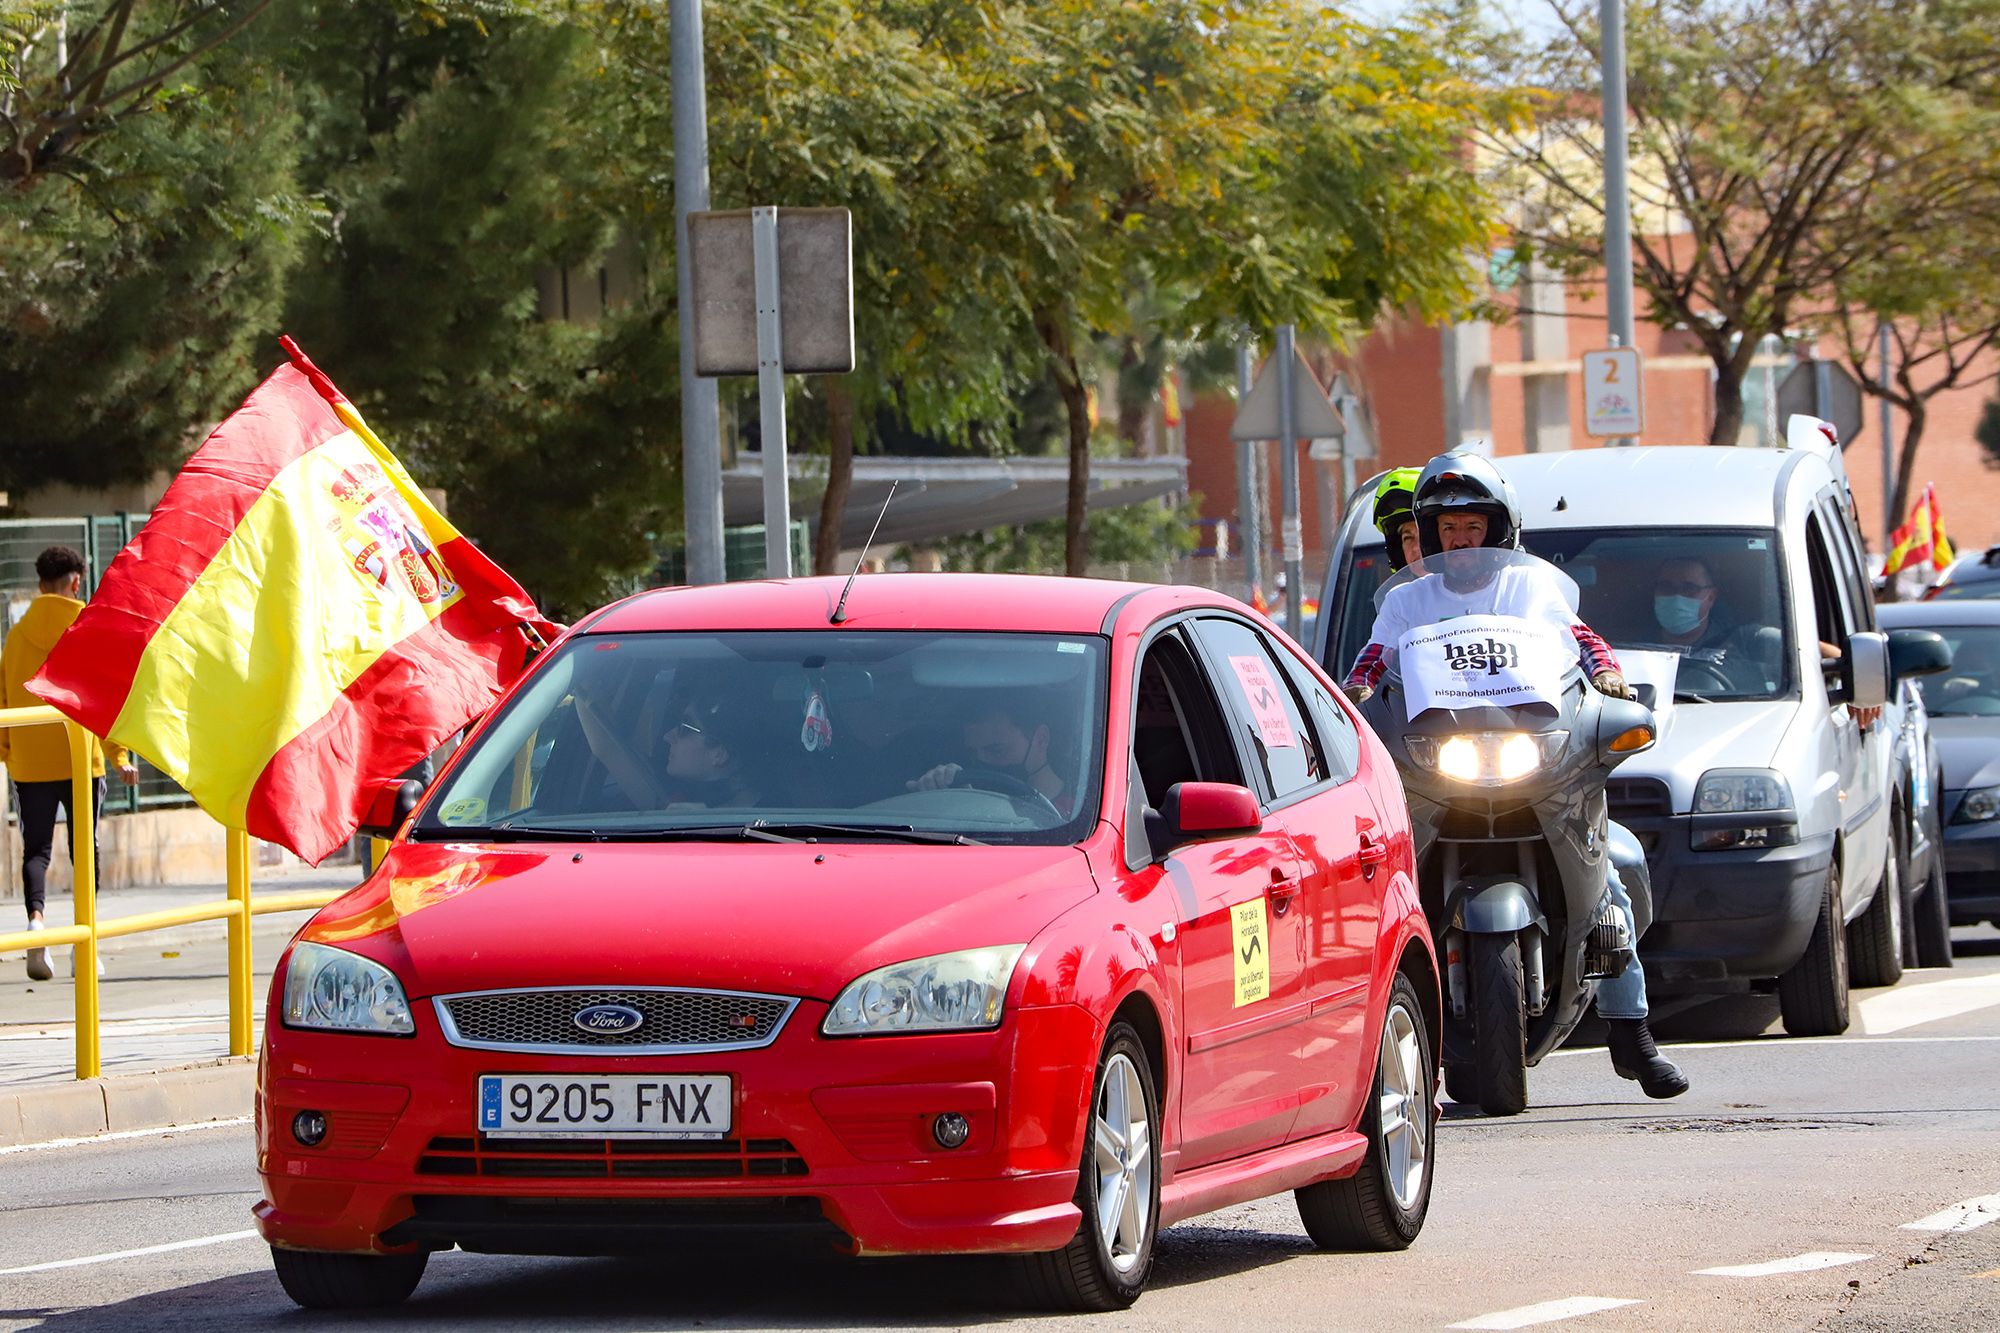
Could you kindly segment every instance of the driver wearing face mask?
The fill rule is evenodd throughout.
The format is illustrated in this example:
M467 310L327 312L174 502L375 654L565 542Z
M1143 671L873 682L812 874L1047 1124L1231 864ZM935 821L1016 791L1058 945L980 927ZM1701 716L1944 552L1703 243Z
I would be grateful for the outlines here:
M1656 575L1653 591L1653 614L1660 631L1660 642L1679 647L1719 646L1733 630L1713 619L1718 593L1715 577L1705 561L1696 557L1674 557L1662 562Z

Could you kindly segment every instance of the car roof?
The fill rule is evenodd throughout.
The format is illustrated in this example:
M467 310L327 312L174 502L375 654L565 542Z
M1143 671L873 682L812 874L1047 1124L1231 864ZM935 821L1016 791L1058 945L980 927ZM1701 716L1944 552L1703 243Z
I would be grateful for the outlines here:
M1211 605L1247 610L1225 595L1203 589L1084 578L996 574L899 573L864 574L854 580L838 628L829 620L849 580L835 576L656 589L616 602L579 625L580 633L618 633L669 630L881 630L1034 631L1060 633L1100 633L1113 613L1128 602L1150 615L1180 605Z
M1878 622L1885 627L1931 628L1941 626L1982 625L2000 625L2000 599L1940 599L1928 601L1889 603L1877 605Z
M1528 530L1641 526L1650 515L1674 516L1674 526L1750 527L1767 528L1773 524L1781 486L1791 468L1812 459L1819 471L1827 471L1824 460L1798 450L1699 445L1599 448L1510 456L1494 460L1515 487L1521 506L1523 524Z

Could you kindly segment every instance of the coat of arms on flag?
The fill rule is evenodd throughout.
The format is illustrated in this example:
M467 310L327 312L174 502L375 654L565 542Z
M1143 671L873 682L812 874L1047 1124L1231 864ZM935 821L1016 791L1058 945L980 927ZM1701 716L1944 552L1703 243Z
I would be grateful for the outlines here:
M1935 570L1943 570L1953 561L1954 553L1946 534L1933 486L1927 483L1905 522L1892 533L1890 550L1884 563L1883 576L1891 576L1905 569L1928 562Z
M520 674L535 647L558 634L519 585L451 526L326 376L286 338L289 360L248 396L188 460L135 540L114 559L97 592L28 688L88 729L144 754L221 823L283 845L316 864L347 840L366 813L367 785L404 772L481 712Z

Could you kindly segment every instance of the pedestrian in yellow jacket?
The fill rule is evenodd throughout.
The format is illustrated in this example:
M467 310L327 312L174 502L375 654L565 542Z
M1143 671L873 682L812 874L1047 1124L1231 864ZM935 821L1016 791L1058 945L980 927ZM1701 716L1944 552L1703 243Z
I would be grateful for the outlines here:
M65 727L56 724L23 728L0 728L0 757L13 781L23 843L23 878L30 931L43 929L46 873L50 862L58 807L68 816L72 865L75 857L72 768ZM43 702L26 691L25 682L43 665L59 637L85 608L80 594L85 561L75 549L56 545L43 551L35 560L40 593L0 645L0 708L39 706ZM106 754L92 738L93 816L101 812L105 792ZM110 762L124 784L137 782L137 767L124 747L110 746ZM44 947L28 950L27 965L31 980L49 980L53 974Z

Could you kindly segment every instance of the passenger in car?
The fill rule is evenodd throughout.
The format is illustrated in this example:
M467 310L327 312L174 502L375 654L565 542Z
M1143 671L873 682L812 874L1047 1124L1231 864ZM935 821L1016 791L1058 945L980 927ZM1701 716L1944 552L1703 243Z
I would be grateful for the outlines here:
M736 808L759 805L764 781L751 762L765 747L757 742L762 727L737 695L718 691L688 695L668 708L671 721L661 738L665 757L658 776L608 725L588 698L578 697L575 710L589 746L628 801L637 809Z

